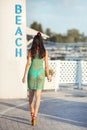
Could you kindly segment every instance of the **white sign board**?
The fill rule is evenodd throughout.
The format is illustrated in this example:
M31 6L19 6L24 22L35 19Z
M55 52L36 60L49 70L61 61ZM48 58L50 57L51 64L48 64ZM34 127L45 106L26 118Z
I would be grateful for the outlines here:
M26 60L26 0L21 1L19 0L0 0L0 98L25 98L27 95L27 85L22 84L22 78L24 71Z

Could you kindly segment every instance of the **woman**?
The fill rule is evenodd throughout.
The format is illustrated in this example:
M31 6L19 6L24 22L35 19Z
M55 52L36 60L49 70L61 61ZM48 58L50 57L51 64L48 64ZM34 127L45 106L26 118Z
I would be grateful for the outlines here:
M36 119L40 104L41 92L44 88L45 74L46 71L47 79L50 80L49 74L48 59L48 53L45 49L43 44L43 40L41 35L39 31L35 37L34 37L31 48L29 51L27 63L25 69L24 75L22 81L24 83L26 82L26 78L27 76L27 80L29 91L29 103L30 109L32 120L32 125L35 126L36 124ZM35 103L34 100L34 96L35 98ZM43 64L44 63L46 64Z

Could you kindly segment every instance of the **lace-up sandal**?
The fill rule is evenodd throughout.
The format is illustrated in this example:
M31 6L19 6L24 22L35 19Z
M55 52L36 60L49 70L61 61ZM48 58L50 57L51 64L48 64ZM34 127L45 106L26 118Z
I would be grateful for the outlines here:
M33 120L34 112L31 112L31 118L32 118L31 122L33 125Z
M32 120L33 118L32 122L32 125L35 126L36 126L36 116L34 114Z

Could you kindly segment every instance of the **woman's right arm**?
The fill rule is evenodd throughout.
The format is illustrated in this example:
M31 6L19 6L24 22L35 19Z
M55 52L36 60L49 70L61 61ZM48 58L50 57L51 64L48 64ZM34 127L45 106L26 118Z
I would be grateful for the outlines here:
M28 58L25 68L24 74L22 80L23 83L27 82L26 81L26 77L31 64L31 54L29 50Z
M47 78L49 81L51 80L49 74L49 70L48 57L48 51L46 51L45 60L45 70Z

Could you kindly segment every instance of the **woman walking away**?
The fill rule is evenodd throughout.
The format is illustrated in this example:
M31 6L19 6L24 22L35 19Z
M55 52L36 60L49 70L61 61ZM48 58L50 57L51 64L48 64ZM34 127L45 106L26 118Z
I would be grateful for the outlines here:
M51 80L49 76L49 72L48 59L48 53L44 47L43 42L43 40L40 32L38 32L33 39L32 45L30 51L29 49L28 58L25 69L24 74L22 81L24 84L26 81L26 77L27 79L27 80L29 91L29 103L31 115L32 121L32 125L34 126L36 125L36 121L37 115L40 105L41 92L44 88L45 75L45 71L47 75L47 79L50 80ZM44 66L45 64L45 68ZM35 101L34 99L35 97Z

